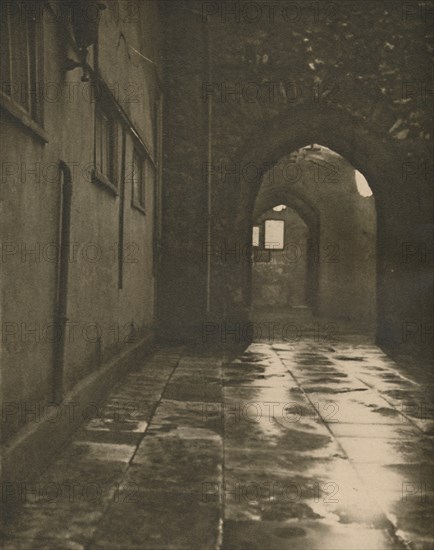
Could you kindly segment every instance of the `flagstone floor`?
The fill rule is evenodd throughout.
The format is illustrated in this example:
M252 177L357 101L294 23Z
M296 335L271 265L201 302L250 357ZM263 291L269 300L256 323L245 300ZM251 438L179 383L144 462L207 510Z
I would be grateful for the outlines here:
M23 510L5 527L3 549L115 550L154 549L296 550L405 549L426 550L434 548L433 517L434 418L432 408L432 385L416 383L376 346L344 342L331 345L312 340L298 342L254 343L238 356L196 353L185 349L161 349L133 371L113 390L92 419L85 423L28 493Z

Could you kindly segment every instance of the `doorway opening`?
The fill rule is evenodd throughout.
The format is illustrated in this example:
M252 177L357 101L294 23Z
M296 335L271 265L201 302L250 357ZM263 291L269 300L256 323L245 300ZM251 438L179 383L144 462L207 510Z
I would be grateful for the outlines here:
M255 202L252 221L251 318L302 321L316 319L338 323L341 330L374 335L376 329L377 243L377 218L374 194L364 176L339 154L322 145L311 144L285 156L264 174Z

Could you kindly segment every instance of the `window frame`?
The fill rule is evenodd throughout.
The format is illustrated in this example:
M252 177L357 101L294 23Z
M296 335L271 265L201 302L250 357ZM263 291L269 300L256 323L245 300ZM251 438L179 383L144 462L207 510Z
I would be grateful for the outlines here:
M277 219L269 218L271 219L264 220L264 242L263 246L264 250L276 251L280 251L284 250L285 246L285 221L281 219ZM282 227L282 246L267 246L267 222L278 222Z
M252 226L252 247L255 248L260 248L261 244L261 226L257 224L256 224ZM257 244L254 244L254 236L255 228L257 231Z
M2 85L0 91L0 106L45 142L47 142L48 138L44 128L44 106L41 93L44 80L44 37L43 18L36 13L34 17L23 12L20 2L14 2L18 7L17 13L13 16L8 10L4 10L4 22L5 27L2 36L7 36L5 43L6 48L2 53L5 57L7 67L2 67ZM21 26L25 24L25 48L17 52L15 46L11 21L13 17L20 17ZM25 82L21 80L21 75L14 74L25 66L26 74ZM21 57L19 65L15 60L14 55L21 55L25 49L25 62ZM11 94L4 91L7 85L11 86ZM23 94L27 94L26 100L27 106L23 105ZM13 91L14 84L19 86L18 93ZM23 26L17 30L23 33Z
M103 186L107 190L116 196L119 194L119 176L118 161L119 145L118 141L119 125L118 117L105 99L95 101L94 118L94 137L93 162L92 181ZM107 158L108 172L102 164L102 159L98 162L97 156L102 155L104 151L102 147L103 138L102 131L103 125L98 123L99 118L101 120L105 119L109 128ZM100 138L98 142L98 132L101 131Z
M147 181L147 167L149 162L149 158L146 152L145 152L134 143L132 152L131 189L131 206L146 215L146 203ZM138 159L141 167L140 171L141 175L140 189L141 189L140 197L136 197L135 169L136 165L134 160Z

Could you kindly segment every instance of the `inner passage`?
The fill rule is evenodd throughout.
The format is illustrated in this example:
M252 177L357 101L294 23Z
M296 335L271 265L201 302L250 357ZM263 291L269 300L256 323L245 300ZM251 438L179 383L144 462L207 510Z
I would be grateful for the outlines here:
M258 218L252 232L257 238L253 240L254 250L254 257L252 279L253 308L307 308L308 251L309 228L295 211L284 205L279 205L267 211Z
M280 320L287 318L294 322L301 320L319 320L336 324L341 332L348 330L367 335L374 335L376 326L376 214L375 199L366 178L340 155L324 146L314 144L295 151L281 158L263 177L252 215L252 234L253 256L251 279L251 317L256 320L266 317Z

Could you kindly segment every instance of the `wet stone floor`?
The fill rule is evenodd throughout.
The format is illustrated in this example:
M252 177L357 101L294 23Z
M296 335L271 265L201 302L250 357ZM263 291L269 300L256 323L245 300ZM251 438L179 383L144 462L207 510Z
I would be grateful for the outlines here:
M370 345L323 345L312 340L298 343L254 343L238 356L201 355L180 349L161 349L127 376L110 394L94 418L85 423L29 493L21 512L5 527L3 549L102 549L276 550L433 549L433 439L432 386L417 384L378 348Z

